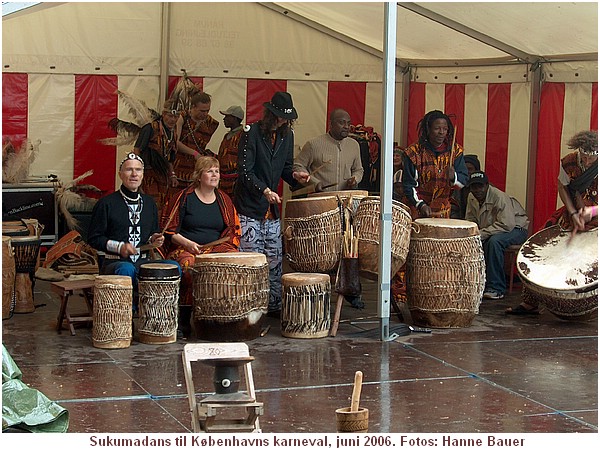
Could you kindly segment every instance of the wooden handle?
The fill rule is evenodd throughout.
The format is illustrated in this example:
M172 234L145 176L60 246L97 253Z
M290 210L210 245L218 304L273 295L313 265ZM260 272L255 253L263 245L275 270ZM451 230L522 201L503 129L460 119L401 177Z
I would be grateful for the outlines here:
M354 386L352 395L351 408L351 412L355 412L358 411L362 386L362 381L363 375L361 371L356 371L355 375Z

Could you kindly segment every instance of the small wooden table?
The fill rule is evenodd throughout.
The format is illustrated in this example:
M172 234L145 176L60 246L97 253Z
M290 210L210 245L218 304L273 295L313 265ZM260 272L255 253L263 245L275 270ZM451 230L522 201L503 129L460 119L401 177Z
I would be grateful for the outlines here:
M60 334L63 328L63 323L65 320L73 337L75 334L74 323L93 323L93 294L94 280L77 280L75 281L64 281L51 283L51 290L60 297L61 303L57 320L57 332ZM78 290L82 290L88 313L70 315L68 309L68 305L69 297L73 295Z

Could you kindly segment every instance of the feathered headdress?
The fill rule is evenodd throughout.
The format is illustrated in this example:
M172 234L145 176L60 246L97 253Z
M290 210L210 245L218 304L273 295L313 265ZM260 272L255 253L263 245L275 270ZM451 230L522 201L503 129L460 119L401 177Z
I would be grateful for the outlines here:
M75 230L79 228L79 224L69 211L91 211L97 200L77 193L84 190L100 193L103 191L92 185L84 185L76 186L79 182L93 174L93 170L89 170L69 183L62 185L57 189L56 196L59 209L65 219L66 224L70 230Z
M160 115L157 111L147 106L144 101L135 98L126 92L117 90L118 99L127 107L128 114L133 117L133 122L124 121L118 118L114 118L109 121L108 125L110 129L117 133L116 137L100 139L99 142L106 145L113 145L117 146L134 144L143 126L157 119Z
M188 76L185 70L182 69L183 75L177 83L169 98L173 102L176 107L175 109L182 111L188 111L191 106L190 101L193 95L201 92L200 87L193 83L193 82Z
M22 146L20 150L16 152L10 140L3 144L3 164L2 162L3 177L2 181L6 183L12 183L16 184L21 182L29 176L29 170L39 151L40 139L33 142L27 140Z

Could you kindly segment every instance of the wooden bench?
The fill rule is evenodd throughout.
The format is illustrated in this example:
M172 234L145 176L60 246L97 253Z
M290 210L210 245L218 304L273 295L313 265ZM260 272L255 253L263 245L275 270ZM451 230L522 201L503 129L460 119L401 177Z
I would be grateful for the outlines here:
M66 322L72 336L76 335L74 327L75 323L93 323L93 294L94 280L76 280L74 281L63 281L51 283L51 290L59 296L61 301L57 322L57 332L60 334L63 328L63 323ZM87 309L87 313L79 314L70 314L68 307L68 303L70 296L74 295L75 291L82 291L82 297L84 298Z

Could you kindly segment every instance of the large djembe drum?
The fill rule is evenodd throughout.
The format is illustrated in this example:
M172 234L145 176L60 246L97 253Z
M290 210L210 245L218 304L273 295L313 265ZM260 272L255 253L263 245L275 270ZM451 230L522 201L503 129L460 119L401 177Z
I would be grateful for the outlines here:
M15 302L14 313L30 313L35 311L33 287L35 272L38 261L41 242L40 238L36 236L14 236L10 238L13 250L16 270L15 287Z
M127 276L113 275L103 275L95 277L94 288L92 341L94 348L113 349L126 348L130 346L132 337L132 308L133 290L131 278Z
M380 226L381 219L380 208L380 197L372 197L362 198L355 215L354 221L358 238L358 254L360 275L372 280L378 280L379 266ZM404 265L408 253L411 230L411 218L408 207L397 201L392 200L392 221L391 240L392 244L391 271L391 277Z
M197 255L193 270L194 290L193 323L197 338L205 340L226 342L251 340L259 337L264 314L266 314L269 300L269 269L265 254L250 252L231 252Z
M164 344L176 342L177 338L179 286L180 282L179 268L175 264L161 263L147 263L141 265L138 276L139 308L138 333L138 340L143 343L152 344Z
M14 310L15 302L15 288L16 268L13 250L11 243L11 237L7 236L2 236L2 319L9 319Z
M571 238L571 231L562 231L558 225L540 231L529 238L522 246L517 256L517 269L523 284L523 295L535 299L558 318L571 321L588 321L597 319L598 303L598 229L578 233Z
M319 338L328 336L330 325L330 307L331 287L330 276L326 274L312 273L289 273L282 276L281 334L286 337L297 338Z
M476 314L478 314L485 283L485 263L481 240L477 225L470 221L451 219L423 218L416 220L410 239L410 248L406 264L407 268L407 301L414 323L421 326L437 328L458 328L470 326Z
M291 268L297 272L326 273L335 269L339 261L342 243L342 212L337 198L332 196L298 199L291 199L286 202L283 235L285 254Z

